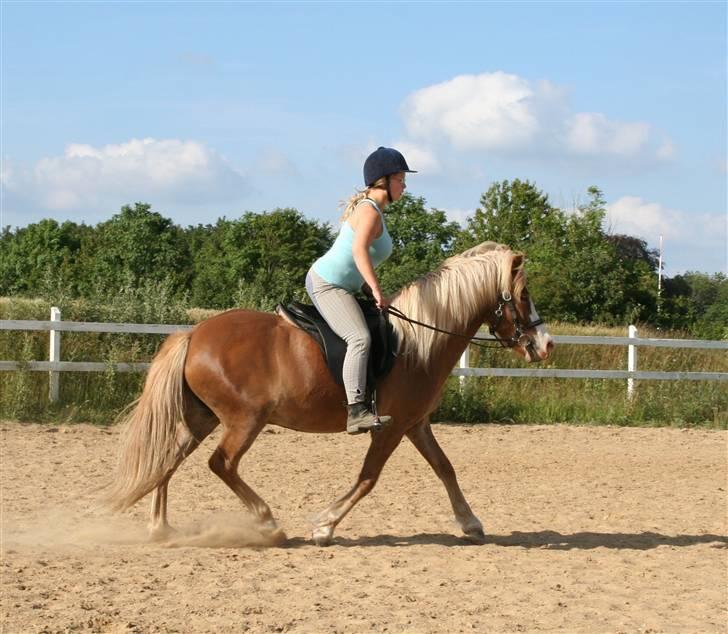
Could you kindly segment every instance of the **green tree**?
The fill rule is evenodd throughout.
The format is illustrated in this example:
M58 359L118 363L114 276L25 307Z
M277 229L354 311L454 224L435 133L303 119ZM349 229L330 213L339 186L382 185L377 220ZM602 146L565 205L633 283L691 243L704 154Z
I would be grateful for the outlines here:
M654 312L656 298L647 289L645 280L650 276L649 264L620 254L615 244L604 231L605 201L602 193L596 186L588 189L589 201L572 213L566 213L552 206L545 195L531 182L517 180L495 183L481 198L481 206L469 221L462 241L466 246L485 240L493 240L526 252L528 261L529 288L537 303L540 313L546 318L577 322L623 323L646 318Z
M696 335L703 338L721 340L728 340L728 278L722 274L714 274L711 278L717 290L710 304L706 305L704 311L691 331Z
M728 339L728 278L721 273L711 275L698 272L688 272L664 280L663 297L659 322L663 327L674 329L682 329L698 337L712 339Z
M269 310L278 302L305 297L304 282L306 273L314 261L328 249L333 241L329 224L308 220L297 210L288 208L260 214L247 212L238 220L220 219L215 227L196 228L199 247L194 253L194 278L192 286L192 298L196 305L220 308L236 305Z
M516 179L512 182L506 180L494 184L481 196L480 206L468 220L466 229L459 245L459 251L484 241L493 241L507 245L516 250L529 252L532 245L540 243L558 241L563 235L563 215L549 203L547 195L537 189L533 183Z
M424 198L416 198L406 194L398 201L387 206L384 210L385 221L393 242L393 254L377 271L381 286L385 293L392 293L426 272L432 271L447 257L452 254L455 242L460 232L459 224L447 220L445 212L435 209L426 209Z
M6 226L0 235L0 295L36 295L44 293L51 286L65 286L70 293L75 292L78 272L78 263L83 239L93 231L90 227L67 221L61 224L51 219L45 219L14 231Z
M138 287L145 281L168 281L176 292L182 293L189 286L191 275L191 260L183 230L169 219L151 210L150 204L136 203L133 207L126 205L109 220L97 225L94 232L88 235L82 244L82 262L79 289L85 295L114 292L125 286Z
M588 192L589 200L574 213L563 215L564 234L560 247L538 253L540 263L538 284L542 287L547 284L550 292L550 303L549 310L557 314L559 319L583 322L597 322L624 325L628 323L646 319L654 313L656 302L655 291L645 287L645 280L650 278L649 266L644 261L621 255L615 244L603 230L606 204L601 191L596 187L589 187Z

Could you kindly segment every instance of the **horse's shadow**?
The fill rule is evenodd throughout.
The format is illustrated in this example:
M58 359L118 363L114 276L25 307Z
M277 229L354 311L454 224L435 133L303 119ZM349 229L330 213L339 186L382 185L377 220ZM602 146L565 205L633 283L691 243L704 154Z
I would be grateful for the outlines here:
M403 547L427 545L437 545L451 547L497 546L506 547L535 548L557 550L587 550L599 548L631 550L649 550L662 546L685 547L703 544L710 544L717 548L728 548L728 536L711 534L693 535L665 535L653 532L625 533L580 532L568 534L545 530L534 532L513 532L509 535L487 535L484 540L475 542L461 536L442 533L423 533L407 536L382 535L356 538L336 537L333 545L341 547ZM311 541L304 538L291 538L283 546L293 548L311 545Z

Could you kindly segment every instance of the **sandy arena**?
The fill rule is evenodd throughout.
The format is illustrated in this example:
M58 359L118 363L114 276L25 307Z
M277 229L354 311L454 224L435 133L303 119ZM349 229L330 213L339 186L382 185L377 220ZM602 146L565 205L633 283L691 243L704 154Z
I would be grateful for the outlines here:
M170 484L170 521L180 531L170 543L156 544L146 541L147 500L119 518L95 511L96 488L103 484L115 459L118 431L81 425L60 427L6 423L0 425L2 449L2 634L42 632L383 632L452 633L457 632L678 633L728 632L728 556L727 517L728 431L549 426L434 426L435 434L456 468L465 496L486 527L487 543L478 546L464 541L454 520L444 488L410 443L405 439L386 466L378 485L337 528L335 545L323 549L312 544L308 518L350 488L369 442L365 437L305 435L275 428L263 433L241 463L242 476L267 500L289 539L281 545L266 545L233 494L207 469L207 460L220 434L215 432L181 468Z

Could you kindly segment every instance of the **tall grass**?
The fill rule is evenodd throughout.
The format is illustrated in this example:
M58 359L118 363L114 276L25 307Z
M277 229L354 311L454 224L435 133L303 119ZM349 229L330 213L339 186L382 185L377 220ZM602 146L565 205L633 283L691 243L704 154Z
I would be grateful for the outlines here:
M112 423L119 411L140 394L145 377L144 373L117 373L112 364L120 362L144 362L150 360L163 340L162 336L113 333L62 332L61 361L100 361L109 364L106 372L60 372L60 399L56 404L49 401L48 374L24 369L14 372L0 372L0 417L18 420L73 422L83 421L104 424ZM81 321L194 324L183 302L174 300L168 283L150 283L137 288L124 288L121 292L93 299L71 300L61 294L48 301L13 298L0 298L0 319L48 320L51 306L59 306L64 321ZM0 359L22 361L47 360L49 356L49 337L46 331L0 331Z
M508 377L468 377L462 383L455 377L449 379L440 405L432 420L466 422L559 423L680 426L728 428L728 384L715 381L637 381L635 398L627 400L625 380L512 378ZM144 373L116 373L112 363L149 361L163 340L162 336L107 333L62 333L62 361L104 361L110 365L105 373L63 372L60 376L60 402L51 405L48 396L48 375L27 370L0 373L0 418L57 422L91 422L108 425L126 405L139 395L144 382ZM60 306L64 320L190 324L209 317L217 311L189 308L184 301L174 301L167 284L155 284L92 300L71 300L59 295L48 301L0 297L0 319L48 319L51 305ZM639 370L666 371L707 371L728 372L728 355L725 351L639 347ZM559 345L551 359L540 368L626 369L626 346L580 345ZM48 359L48 332L0 331L0 359L25 361ZM525 363L505 349L472 349L471 365L486 367L524 367ZM549 324L551 334L625 336L625 329ZM640 328L640 337L682 338L685 334Z
M728 383L716 381L636 381L633 399L627 399L626 380L602 379L571 379L496 377L468 377L461 381L454 377L449 379L440 406L433 416L434 420L548 423L567 423L632 425L728 427ZM638 369L644 371L681 371L728 372L728 355L725 351L677 348L638 347ZM536 368L627 370L627 346L558 344L550 360ZM525 363L507 350L472 348L470 365L481 367L525 367ZM626 337L625 329L567 324L550 323L549 332L558 335L606 336ZM659 331L641 326L637 333L644 338L687 338L685 333Z

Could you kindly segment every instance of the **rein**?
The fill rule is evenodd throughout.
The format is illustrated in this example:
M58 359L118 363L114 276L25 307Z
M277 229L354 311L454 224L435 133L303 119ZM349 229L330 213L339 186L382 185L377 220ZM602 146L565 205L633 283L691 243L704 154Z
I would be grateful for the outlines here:
M514 348L517 344L532 350L535 344L532 338L523 331L545 323L540 318L522 326L518 317L510 291L504 291L500 297L498 306L494 312L496 319L495 323L489 326L489 331L499 345L478 342L493 341L487 337L470 336L442 329L410 318L397 308L392 305L386 309L388 313L404 321L441 333L469 340L472 345L484 348ZM504 315L503 308L505 304L509 306L514 317L513 321L515 328L514 336L508 339L504 339L498 336L496 330Z
M432 325L421 322L408 317L400 310L393 306L389 306L386 310L387 313L411 324L415 324L434 331L445 334L466 339L473 345L485 348L494 348L501 347L502 345L478 343L478 341L491 341L491 339L486 337L469 337L463 334L441 329Z

